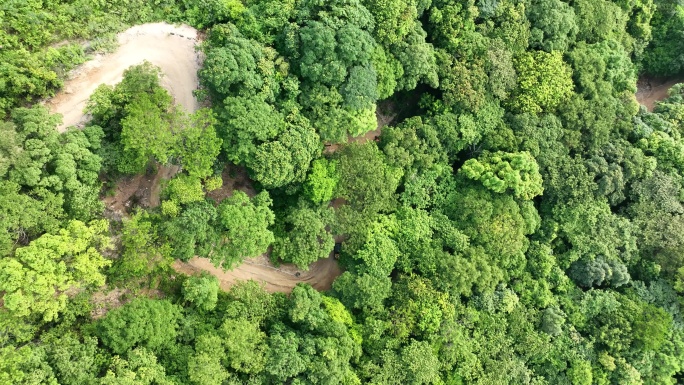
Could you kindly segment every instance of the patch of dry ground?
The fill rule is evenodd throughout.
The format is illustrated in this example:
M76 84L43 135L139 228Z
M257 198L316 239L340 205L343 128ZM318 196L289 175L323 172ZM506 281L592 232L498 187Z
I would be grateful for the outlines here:
M100 84L114 85L122 80L124 70L146 60L161 68L163 75L162 84L181 106L191 113L200 107L192 92L198 87L197 71L201 63L201 56L195 49L198 38L197 31L187 26L173 26L162 22L137 26L118 34L118 48L111 54L99 55L72 72L62 91L45 103L52 112L63 114L63 124L57 128L61 133L71 126L82 126L89 118L82 112L89 97ZM300 271L292 265L273 266L265 255L247 260L240 266L231 271L225 272L214 267L207 259L195 258L187 263L176 261L174 268L179 272L193 275L203 270L220 277L222 288L226 289L237 281L252 279L265 283L267 290L289 292L298 282L307 282L319 290L328 290L341 271L336 261L331 257L312 264L308 272ZM124 178L118 182L113 195L104 199L110 217L118 219L125 217L132 206L155 207L160 204L160 192L163 181L172 178L179 170L177 166L159 166L156 173ZM223 173L223 188L207 194L218 202L232 195L234 190L241 190L253 197L256 193L244 168L229 166ZM106 293L99 293L93 299L96 305L93 316L98 317L121 304L125 291L116 290Z
M106 287L101 290L94 293L90 299L93 306L90 314L93 319L98 319L104 317L109 311L120 307L129 302L135 297L142 296L158 299L163 297L163 295L159 290L153 289L148 289L142 290L133 294L130 289L117 288L113 288L110 290Z
M229 271L225 271L216 267L206 258L195 257L187 262L175 261L172 267L177 271L188 275L197 274L205 271L217 277L223 290L227 290L238 281L253 280L264 284L267 291L272 292L284 292L288 293L294 288L296 284L302 282L307 283L319 291L330 289L333 282L342 272L337 262L332 256L318 261L309 266L309 271L304 271L291 264L283 264L278 267L273 266L269 261L267 256L263 256L247 259L239 267Z
M640 79L637 85L637 89L636 98L639 103L645 106L649 111L653 111L656 102L667 98L669 89L676 84L684 81L682 78L668 79L649 78L645 77Z
M88 117L82 113L89 97L100 84L113 85L121 81L124 71L131 66L139 64L146 60L161 68L163 74L162 85L169 90L175 101L189 111L197 110L198 103L192 92L198 85L197 73L201 63L201 56L194 50L198 35L196 30L188 26L175 26L164 23L151 23L133 27L117 35L118 47L112 54L99 55L71 72L70 77L65 83L62 91L45 103L52 112L63 114L63 124L57 128L62 133L68 126L80 126L87 121Z
M110 196L107 196L102 199L109 213L109 217L119 219L127 215L131 208L135 206L154 208L160 205L160 199L161 187L164 181L169 180L181 169L176 165L163 166L165 165L158 165L156 174L143 174L130 177L125 177L117 181L114 194Z

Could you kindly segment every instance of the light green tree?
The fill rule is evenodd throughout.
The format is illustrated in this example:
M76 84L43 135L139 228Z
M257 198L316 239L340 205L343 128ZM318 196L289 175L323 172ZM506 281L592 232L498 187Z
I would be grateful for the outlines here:
M101 270L112 263L99 253L109 247L108 227L107 220L93 221L88 225L78 221L70 221L66 228L61 230L56 234L46 234L35 240L25 247L18 248L14 255L0 259L0 289L3 293L4 309L19 318L37 314L47 321L51 321L57 318L59 312L66 308L67 298L66 290L90 287L98 287L104 285L106 279Z
M530 112L537 113L552 110L571 95L573 90L572 73L571 69L564 61L560 51L553 51L549 53L542 51L524 53L515 60L515 68L518 75L517 84L511 104L513 108L521 112Z
M512 190L515 196L522 199L529 200L543 193L542 180L537 163L529 152L507 153L499 151L495 153L486 153L478 159L468 159L458 172L470 179L479 181L487 188L495 192L502 193L508 190Z
M319 204L330 201L333 197L339 181L339 175L337 171L337 162L333 160L329 160L321 158L313 161L310 172L304 184L304 190L307 197L314 203Z
M218 298L219 286L219 282L216 277L208 274L204 274L200 276L193 276L188 278L183 282L182 291L184 299L190 302L198 308L205 311L212 311L216 306Z

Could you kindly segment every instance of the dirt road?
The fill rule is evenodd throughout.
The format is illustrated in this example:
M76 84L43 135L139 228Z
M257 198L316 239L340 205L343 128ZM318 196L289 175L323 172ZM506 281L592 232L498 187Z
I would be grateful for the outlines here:
M87 119L83 112L86 102L95 89L101 84L113 85L121 81L124 70L133 65L139 64L146 60L161 68L163 73L162 84L169 91L177 103L181 105L188 111L194 111L199 106L192 92L198 85L197 72L200 66L200 56L195 50L197 39L197 31L189 26L175 26L164 23L151 23L133 27L121 33L117 37L119 46L113 53L97 56L72 72L69 79L65 83L62 91L45 103L53 113L63 114L63 124L57 129L61 132L70 126L83 124Z
M195 257L186 263L178 260L173 264L174 270L187 274L198 274L204 270L219 278L221 289L227 290L238 281L251 279L265 284L265 289L270 292L284 292L288 293L300 282L308 283L317 290L326 290L330 289L335 278L341 274L341 270L336 260L332 257L320 260L310 265L309 271L302 271L290 264L284 264L277 268L270 264L265 256L245 260L237 269L225 272L221 269L215 267L208 259Z
M63 123L58 129L61 133L68 127L85 123L88 118L83 112L86 102L94 90L102 83L112 85L121 81L124 70L145 60L161 68L163 74L162 83L180 105L190 112L197 110L198 103L193 94L198 85L197 73L202 59L195 50L198 36L196 30L187 26L175 26L163 23L153 23L133 27L117 35L119 46L113 53L98 56L72 72L62 91L46 103L52 112L63 114ZM299 271L292 265L284 265L278 268L274 267L265 256L246 260L241 266L227 272L214 267L207 259L195 258L187 263L176 261L173 267L180 273L195 274L203 270L215 275L220 279L222 288L226 289L237 281L252 279L265 283L267 291L289 292L298 282L305 282L320 290L328 290L341 271L333 257L313 263L308 272ZM159 187L163 179L169 179L178 171L176 167L159 167L159 172L153 175L141 175L120 180L113 197L104 198L107 206L122 218L133 197L145 206L152 207L159 205ZM232 194L227 188L245 189L255 195L245 174L238 171L236 179L227 175L223 178L229 182L218 194L223 198Z

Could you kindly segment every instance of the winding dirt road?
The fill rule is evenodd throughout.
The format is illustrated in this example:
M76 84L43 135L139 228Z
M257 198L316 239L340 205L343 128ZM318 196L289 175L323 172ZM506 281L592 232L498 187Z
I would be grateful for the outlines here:
M175 26L164 23L151 23L133 27L117 35L118 47L113 53L97 56L73 71L60 93L46 103L51 112L62 114L64 123L57 128L61 133L68 127L85 123L88 118L83 112L86 102L95 89L101 84L113 85L121 81L124 71L131 66L139 64L146 60L161 68L163 75L162 84L173 96L177 104L181 105L188 111L195 111L198 107L198 103L192 92L197 88L198 82L197 72L200 67L201 59L195 48L198 35L196 30L188 26Z
M117 35L119 47L112 54L100 55L72 72L62 91L46 103L52 112L63 114L63 124L57 128L61 133L71 126L81 126L89 119L83 112L86 102L95 89L101 84L113 85L121 81L124 70L146 60L161 68L163 74L162 83L180 105L190 112L196 111L199 106L193 92L198 86L197 72L201 63L201 58L195 49L198 37L197 31L189 26L175 26L164 23L153 23L133 27ZM187 274L196 274L205 271L219 277L222 289L227 289L238 281L251 279L265 284L267 290L273 292L290 292L298 282L308 283L318 290L328 290L335 278L341 274L341 270L334 258L320 260L310 266L308 271L300 271L293 265L285 264L277 268L271 265L266 255L246 260L241 266L226 272L213 266L209 260L204 258L194 258L186 263L177 260L173 266L176 271ZM158 173L146 188L154 190L161 180L173 176ZM139 189L136 187L127 189L128 197L118 196L123 211L123 204ZM152 207L159 204L157 191L156 198L153 193L148 206ZM144 179L147 176L136 176L133 180ZM230 191L223 194L230 195Z

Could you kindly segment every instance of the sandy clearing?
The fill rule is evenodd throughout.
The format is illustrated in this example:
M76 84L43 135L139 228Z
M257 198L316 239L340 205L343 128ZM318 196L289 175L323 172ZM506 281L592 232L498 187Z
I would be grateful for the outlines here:
M133 27L119 34L117 38L119 46L113 53L97 56L73 71L65 83L62 91L45 103L52 112L62 114L64 123L57 128L62 133L68 126L81 125L89 118L82 113L89 97L100 84L114 85L122 80L124 70L133 65L139 64L146 60L160 68L163 74L162 85L168 90L178 103L191 112L198 108L198 103L192 92L198 85L197 72L200 66L201 60L199 53L195 51L198 35L196 30L186 25L176 26L164 23L151 23Z
M238 268L227 272L217 268L206 258L195 257L187 262L175 261L172 267L178 272L190 275L198 274L205 271L219 278L221 288L226 291L237 282L247 280L254 280L265 285L265 289L270 292L283 292L288 293L300 282L307 283L317 290L321 291L330 289L333 282L342 272L337 262L332 256L318 261L309 266L309 271L303 271L290 264L284 264L277 268L270 264L265 256L245 260Z
M639 103L645 106L649 111L653 111L656 102L667 98L669 89L676 84L684 81L682 78L668 79L659 79L641 78L638 83L638 90L636 94L636 98Z

